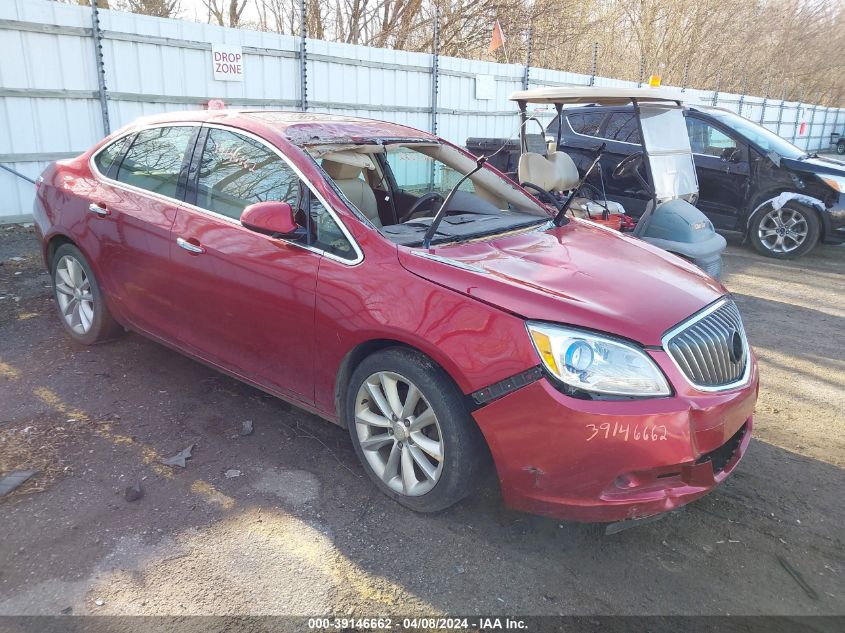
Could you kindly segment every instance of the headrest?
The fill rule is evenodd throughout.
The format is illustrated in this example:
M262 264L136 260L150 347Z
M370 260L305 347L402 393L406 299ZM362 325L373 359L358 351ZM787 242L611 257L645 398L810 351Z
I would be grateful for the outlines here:
M578 170L572 158L564 152L556 151L549 154L548 159L554 166L557 173L557 187L563 191L569 190L576 187L580 179Z
M357 165L351 165L331 160L324 159L321 164L322 168L333 180L349 180L358 179L362 171L362 167Z

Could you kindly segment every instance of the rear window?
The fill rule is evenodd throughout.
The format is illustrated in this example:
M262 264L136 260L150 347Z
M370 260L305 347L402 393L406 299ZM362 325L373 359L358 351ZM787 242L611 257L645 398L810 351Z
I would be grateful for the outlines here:
M178 179L187 148L195 129L190 126L174 126L144 130L138 134L120 166L117 176L118 181L168 197L176 197Z
M94 160L97 170L103 175L112 178L114 174L112 170L116 168L116 162L123 153L126 143L133 135L128 135L112 143L98 153Z
M573 114L567 115L567 119L574 132L588 136L598 136L598 132L600 128L605 115L604 113L584 113L582 114Z
M637 144L641 143L639 128L635 112L614 112L610 116L604 131L603 137L609 140Z

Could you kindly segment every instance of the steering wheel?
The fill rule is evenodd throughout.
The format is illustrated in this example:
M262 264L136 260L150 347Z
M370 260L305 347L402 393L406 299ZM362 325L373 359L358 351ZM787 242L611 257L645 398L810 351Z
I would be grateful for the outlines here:
M642 152L637 152L627 156L616 166L612 173L612 179L625 179L635 175L641 164L642 164L643 156Z
M440 202L437 206L442 205L445 199L440 193L430 192L419 197L412 206L399 220L400 224L410 219L422 209L429 205L433 208L435 202Z

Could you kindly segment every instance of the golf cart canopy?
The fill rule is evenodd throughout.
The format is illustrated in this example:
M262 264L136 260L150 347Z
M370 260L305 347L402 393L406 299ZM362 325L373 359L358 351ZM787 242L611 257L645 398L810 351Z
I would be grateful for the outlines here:
M514 92L510 95L509 100L530 103L557 104L589 104L612 105L628 105L634 100L671 102L678 103L682 100L668 91L655 88L623 88L588 86L590 87L577 86L575 87L559 87L541 88Z

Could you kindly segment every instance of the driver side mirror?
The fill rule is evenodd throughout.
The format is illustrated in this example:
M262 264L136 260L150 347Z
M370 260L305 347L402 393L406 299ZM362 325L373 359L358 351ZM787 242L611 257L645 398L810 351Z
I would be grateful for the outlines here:
M266 201L249 205L242 212L240 220L243 226L254 231L267 234L273 234L290 235L295 233L300 229L294 218L292 206L286 202Z

